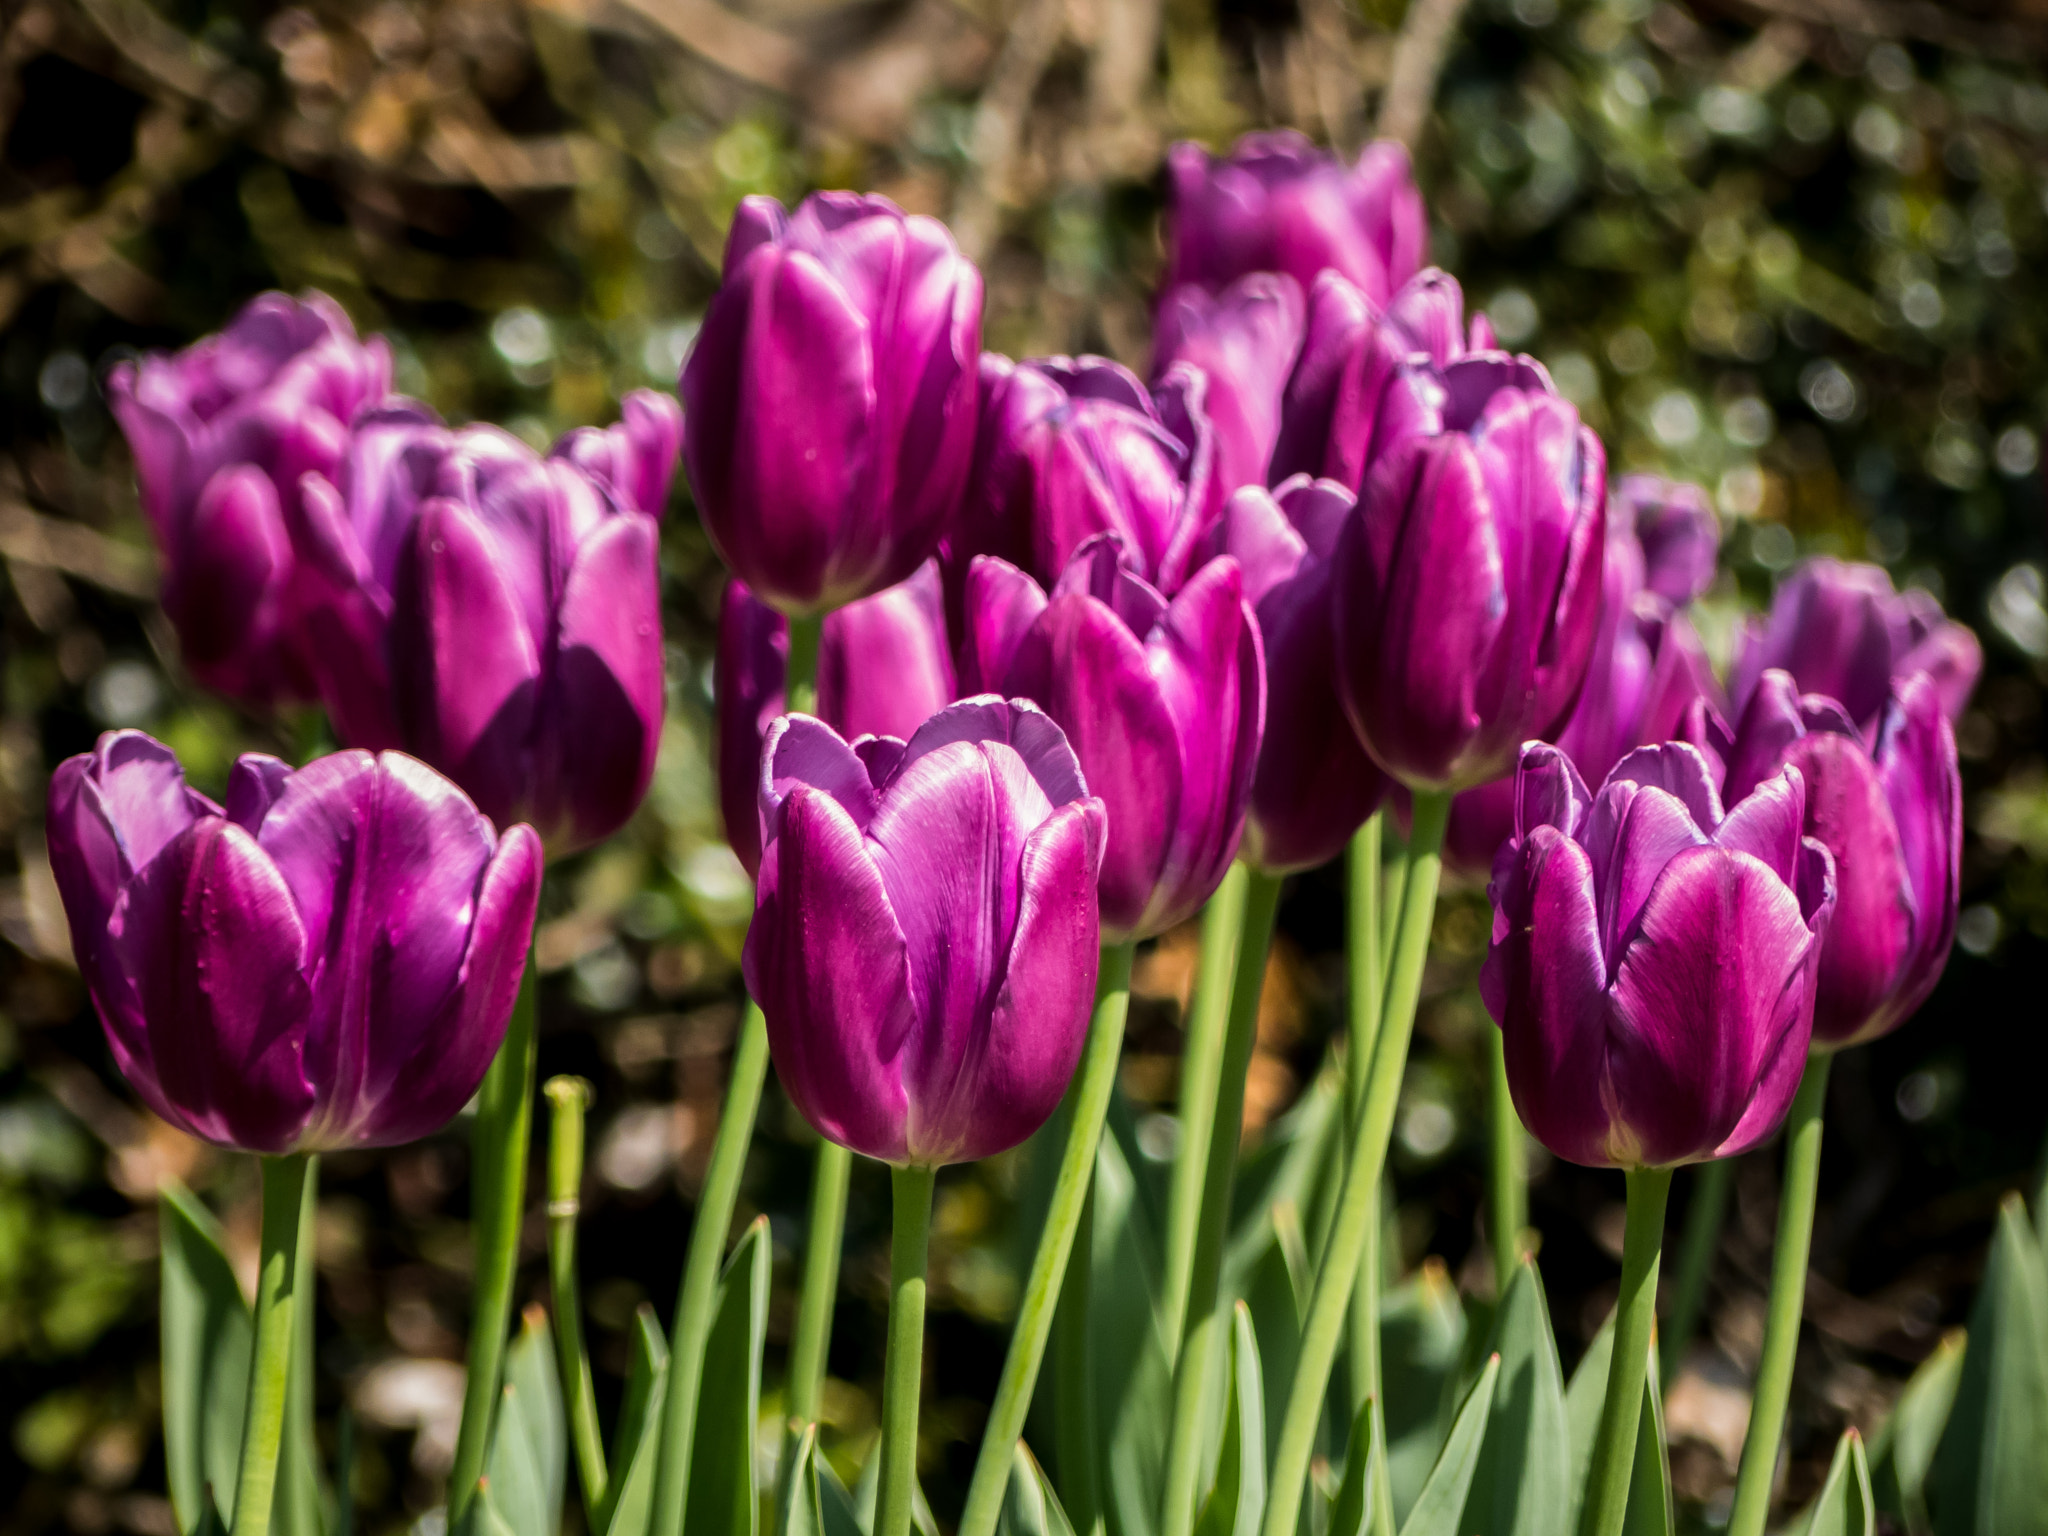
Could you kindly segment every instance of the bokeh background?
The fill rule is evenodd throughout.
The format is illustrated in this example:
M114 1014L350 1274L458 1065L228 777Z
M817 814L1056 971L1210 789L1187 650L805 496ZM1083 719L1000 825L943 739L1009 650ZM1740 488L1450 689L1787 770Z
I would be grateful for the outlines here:
M39 825L48 769L110 726L146 726L216 790L238 750L318 751L319 718L253 719L195 688L179 667L126 455L99 388L111 361L210 331L260 289L322 287L395 345L399 385L455 419L494 418L536 443L611 414L627 389L672 383L715 279L724 226L740 196L853 185L948 218L988 273L987 344L1016 354L1097 351L1145 369L1164 145L1287 124L1351 152L1380 125L1413 139L1437 259L1512 345L1541 356L1626 468L1657 468L1704 483L1725 518L1723 572L1703 624L1712 646L1802 553L1869 558L1938 595L1985 640L1987 674L1959 728L1969 825L1958 950L1920 1018L1836 1067L1785 1497L1809 1494L1844 1423L1872 1429L1914 1365L1965 1315L1998 1195L2033 1183L2045 1124L2041 1045L2048 966L2048 607L2041 456L2048 387L2048 5L1853 0L1411 0L975 0L346 0L282 8L244 0L8 0L0 9L0 1101L0 1527L172 1536L159 1447L154 1190L174 1176L204 1192L254 1271L255 1172L152 1121L120 1084L72 966ZM722 577L681 487L665 528L670 714L655 792L627 833L556 872L544 900L541 1065L597 1084L583 1247L600 1400L608 1420L636 1306L671 1307L738 1014L736 960L752 893L722 842L708 766L711 621ZM361 1426L360 1530L400 1531L433 1505L453 1441L468 1274L462 1123L412 1149L328 1159L318 1229L322 1433L345 1407ZM1395 1148L1400 1258L1483 1295L1483 895L1445 902ZM1014 1231L1022 1156L941 1180L923 1471L941 1517L958 1508L1031 1234ZM1777 1177L1775 1148L1741 1162L1702 1337L1673 1393L1674 1476L1692 1530L1725 1510L1761 1328ZM1312 1080L1342 1008L1340 880L1326 870L1291 888L1265 999L1245 1130L1257 1139ZM1536 1155L1533 1218L1567 1368L1613 1300L1621 1182ZM856 1171L827 1437L842 1462L861 1453L877 1414L887 1262L885 1181ZM1167 1157L1192 933L1145 951L1123 1079L1147 1153ZM791 1317L809 1132L771 1089L739 1213L768 1213L779 1249L770 1396ZM537 1208L522 1293L545 1299Z

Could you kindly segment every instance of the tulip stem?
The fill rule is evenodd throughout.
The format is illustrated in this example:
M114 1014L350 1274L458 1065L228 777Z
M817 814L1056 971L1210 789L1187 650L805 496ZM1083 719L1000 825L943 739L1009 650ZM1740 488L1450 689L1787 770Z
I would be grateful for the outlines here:
M536 1055L536 975L529 958L503 1042L481 1086L472 1142L472 1219L476 1260L475 1302L468 1345L463 1409L449 1488L449 1521L452 1526L467 1511L483 1468L508 1329L524 1207Z
M1780 1203L1763 1349L1729 1525L1730 1536L1762 1536L1769 1507L1784 1426L1804 1300L1822 1144L1823 1113L1832 1053L1816 1052L1810 1056L1785 1124L1786 1165Z
M788 712L816 715L818 707L816 672L821 643L823 615L807 615L788 619L788 648L785 675L785 707Z
M1060 1494L1072 1528L1080 1536L1089 1536L1098 1523L1100 1500L1097 1467L1098 1448L1090 1322L1095 1211L1094 1182L1090 1180L1069 1258L1055 1318L1055 1444Z
M1691 1178L1692 1188L1676 1265L1669 1327L1660 1330L1661 1381L1668 1391L1703 1315L1706 1292L1725 1217L1733 1159L1721 1158L1696 1165Z
M1527 1162L1524 1130L1513 1102L1506 1072L1503 1033L1497 1028L1485 1030L1490 1064L1489 1111L1489 1222L1498 1297L1504 1297L1522 1251L1527 1223Z
M262 1210L260 1261L255 1302L255 1331L232 1531L234 1536L266 1536L271 1524L287 1408L288 1384L295 1332L294 1309L299 1230L310 1157L296 1154L261 1158Z
M893 1220L891 1258L891 1289L885 1369L880 1473L875 1536L909 1536L914 1505L929 1240L936 1170L928 1166L892 1167Z
M1376 1219L1379 1188L1404 1074L1432 927L1441 865L1441 845L1450 803L1449 793L1417 790L1413 797L1412 826L1400 919L1394 940L1385 1004L1346 1165L1337 1216L1317 1274L1272 1464L1262 1536L1294 1536L1336 1350L1352 1301L1367 1240L1366 1226Z
M684 1526L702 1373L718 1277L747 1150L751 1141L768 1060L765 1018L751 998L745 1008L727 1091L689 1241L671 1336L669 1373L661 1424L661 1453L656 1462L650 1528L654 1536L681 1536Z
M1196 1514L1209 1357L1219 1333L1230 1325L1218 1297L1223 1255L1227 1240L1234 1174L1240 1146L1245 1084L1253 1050L1265 968L1283 877L1252 869L1246 882L1241 932L1236 954L1230 1005L1216 1089L1210 1105L1207 1156L1188 1299L1176 1368L1161 1521L1162 1536L1189 1536Z
M1204 909L1197 969L1183 1052L1180 1085L1180 1131L1172 1173L1160 1328L1169 1348L1177 1350L1182 1331L1193 1264L1212 1120L1204 1111L1214 1103L1221 1070L1224 1031L1231 998L1231 982L1244 907L1247 870L1242 863L1234 863Z
M1095 1007L1083 1058L1066 1098L1068 1131L1043 1229L1033 1258L996 1395L992 1402L957 1536L994 1536L1022 1430L1052 1327L1055 1307L1093 1176L1097 1150L1120 1059L1128 1006L1133 943L1106 944L1101 953Z
M836 1299L852 1153L828 1138L821 1138L816 1151L804 1265L788 1389L789 1417L802 1424L815 1423L820 1417L822 1392Z
M551 1077L544 1089L551 1106L547 1170L548 1253L560 1371L586 1514L594 1516L606 1496L608 1474L594 1396L593 1381L582 1330L576 1255L576 1241L585 1146L585 1111L591 1096L590 1083L576 1076Z
M1594 1444L1582 1509L1580 1536L1620 1536L1626 1520L1630 1486L1643 1410L1666 1206L1672 1177L1672 1168L1628 1169L1625 1230L1620 1291L1616 1306L1613 1349L1599 1428Z
M1382 856L1384 813L1376 811L1351 841L1348 864L1347 944L1350 980L1349 1044L1346 1056L1346 1128L1354 1136L1364 1105L1367 1073L1383 1014L1385 976L1382 908L1383 885ZM1379 1395L1380 1371L1378 1314L1381 1261L1379 1251L1379 1215L1376 1207L1368 1214L1358 1280L1352 1292L1348 1334L1348 1363L1354 1416L1367 1398Z

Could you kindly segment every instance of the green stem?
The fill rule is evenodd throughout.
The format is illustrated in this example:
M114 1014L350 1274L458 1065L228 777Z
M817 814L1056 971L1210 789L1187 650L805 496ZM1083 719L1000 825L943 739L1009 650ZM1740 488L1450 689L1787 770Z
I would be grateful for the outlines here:
M1248 878L1219 1077L1210 1112L1207 1155L1188 1298L1176 1368L1160 1529L1163 1536L1189 1536L1196 1516L1208 1361L1219 1335L1230 1326L1228 1313L1219 1307L1218 1291L1228 1231L1234 1174L1240 1145L1245 1083L1253 1050L1265 967L1282 884L1282 877L1253 869Z
M1817 1051L1810 1058L1785 1124L1786 1163L1778 1220L1764 1343L1729 1527L1729 1536L1761 1536L1768 1511L1785 1420L1804 1299L1822 1143L1823 1113L1832 1054Z
M1092 1181L1099 1141L1120 1058L1128 1005L1133 943L1106 945L1101 954L1094 1013L1081 1065L1068 1092L1068 1133L1045 1222L1029 1273L998 1388L990 1410L958 1532L960 1536L994 1536L1019 1439L1053 1323L1053 1312Z
M1340 1147L1354 1135L1363 1108L1368 1068L1383 1014L1385 988L1382 855L1384 811L1375 813L1356 834L1350 847L1347 939L1350 980L1349 1048L1346 1058L1346 1136ZM1348 1331L1348 1365L1354 1418L1367 1397L1378 1396L1380 1376L1378 1311L1380 1278L1379 1221L1377 1210L1368 1213L1358 1281L1352 1292Z
M449 1521L452 1526L467 1511L483 1467L493 1411L499 1396L500 1371L508 1330L524 1205L536 1056L536 985L534 964L529 960L502 1045L482 1084L473 1134L472 1215L476 1260L473 1310L467 1356L463 1410L449 1486Z
M1091 1179L1067 1265L1055 1319L1055 1443L1060 1495L1074 1532L1087 1536L1096 1527L1100 1506L1097 1433L1090 1321L1095 1201L1095 1186Z
M320 1525L322 1499L314 1421L316 1232L319 1171L317 1155L309 1157L302 1195L294 1271L298 1302L294 1307L294 1346L287 1388L287 1420L280 1455L278 1487L275 1498L286 1511L290 1530L314 1530Z
M816 1152L802 1284L791 1361L788 1398L790 1419L800 1423L818 1422L838 1284L852 1153L827 1138L820 1138Z
M1400 1094L1433 921L1441 865L1440 850L1450 799L1447 793L1416 790L1400 921L1394 943L1384 1011L1365 1089L1363 1108L1353 1132L1337 1219L1317 1275L1274 1455L1262 1536L1294 1536L1335 1354L1356 1286Z
M881 1464L875 1536L909 1536L915 1496L919 1406L929 1240L936 1168L922 1166L892 1168L893 1220L891 1258L891 1290L884 1383Z
M1525 1133L1513 1102L1507 1078L1502 1031L1494 1028L1486 1030L1490 1065L1489 1110L1489 1224L1496 1279L1496 1296L1505 1296L1524 1243L1523 1235L1527 1225L1527 1174Z
M1579 1536L1620 1536L1626 1521L1629 1491L1643 1409L1666 1205L1672 1176L1670 1168L1640 1168L1627 1171L1626 1219L1620 1291L1616 1306L1613 1349L1599 1428L1594 1444L1582 1510Z
M568 1419L586 1513L593 1516L604 1500L609 1478L594 1396L593 1381L582 1330L576 1252L585 1141L585 1112L591 1097L590 1083L578 1077L556 1076L543 1088L551 1106L547 1170L548 1253L558 1352Z
M255 1332L232 1531L234 1536L266 1536L271 1523L287 1401L288 1380L294 1335L294 1296L300 1221L310 1158L298 1154L260 1159L262 1191L260 1264L255 1302Z
M765 1020L758 1006L749 999L744 1015L726 1096L688 1246L671 1336L669 1373L661 1420L661 1453L656 1463L650 1529L656 1536L681 1536L684 1525L701 1380L719 1269L726 1245L741 1174L753 1131L768 1060Z
M791 713L817 714L816 670L821 641L823 614L789 618L785 692L785 710Z
M1717 1159L1696 1166L1691 1177L1692 1188L1675 1268L1669 1328L1660 1329L1661 1379L1666 1391L1677 1373L1704 1312L1706 1292L1718 1246L1729 1194L1733 1159Z
M1177 1351L1185 1315L1208 1156L1211 1120L1203 1111L1214 1101L1221 1068L1224 1030L1230 1004L1231 982L1244 904L1247 869L1235 862L1204 910L1198 965L1183 1053L1180 1086L1180 1126L1168 1210L1164 1285L1160 1313L1161 1336Z

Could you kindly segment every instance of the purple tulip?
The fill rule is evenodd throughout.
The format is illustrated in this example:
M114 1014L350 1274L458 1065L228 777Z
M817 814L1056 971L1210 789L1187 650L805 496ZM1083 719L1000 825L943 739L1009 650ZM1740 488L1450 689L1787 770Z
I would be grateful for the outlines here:
M1204 403L1216 440L1215 480L1224 491L1267 483L1268 467L1280 430L1282 394L1301 347L1304 318L1302 289L1286 275L1260 272L1243 277L1217 296L1193 284L1174 290L1161 302L1155 328L1155 378L1163 378L1175 362L1197 366L1208 379Z
M532 821L555 855L588 845L614 832L635 810L651 778L664 707L657 522L637 500L662 501L661 431L644 452L632 445L640 424L672 420L672 403L647 393L629 403L623 444L601 455L574 433L547 459L493 426L447 429L424 407L400 401L363 414L334 480L308 475L293 528L302 603L324 700L340 736L352 746L407 749L455 779L499 825Z
M1342 711L1334 685L1330 561L1355 500L1335 482L1295 477L1271 493L1256 486L1239 489L1228 503L1220 530L1220 550L1234 557L1242 570L1245 596L1255 607L1264 650L1266 697L1265 728L1252 786L1242 856L1259 869L1277 873L1313 867L1333 858L1385 797L1389 781L1364 750Z
M293 554L283 519L304 472L331 472L344 451L349 423L359 408L384 396L390 384L391 356L382 337L360 343L347 316L332 299L313 291L300 301L273 291L250 301L225 330L173 355L155 354L117 365L108 379L109 403L130 444L144 508L165 561L164 607L180 637L185 663L200 682L258 707L316 692L289 595Z
M1516 776L1516 836L1501 850L1490 891L1496 912L1480 992L1503 1033L1509 1085L1523 1122L1554 1154L1592 1166L1659 1167L1736 1155L1769 1137L1784 1118L1805 1069L1822 941L1835 900L1829 856L1820 842L1800 836L1806 789L1797 769L1787 768L1724 814L1705 758L1683 742L1639 749L1623 759L1593 796L1562 750L1532 742L1522 752Z
M1188 283L1218 291L1248 273L1267 271L1289 274L1306 292L1324 270L1335 270L1381 305L1424 263L1428 241L1427 213L1413 181L1408 153L1398 142L1383 140L1368 145L1351 168L1291 130L1245 134L1227 157L1216 159L1195 143L1181 142L1167 152L1166 293Z
M1117 540L1106 534L1079 549L1049 596L1028 574L994 556L976 559L968 580L961 685L1034 700L1063 728L1109 815L1108 845L1101 865L1102 922L1106 938L1117 942L1159 934L1194 913L1223 879L1239 842L1263 728L1265 693L1261 637L1236 560L1221 556L1202 567L1171 600L1120 563Z
M905 742L881 736L847 742L811 716L786 716L770 726L761 764L759 809L764 845L756 915L743 952L747 987L763 1008L778 1079L810 1123L833 1141L893 1165L979 1160L1023 1142L1050 1116L1077 1064L1090 1016L1100 948L1096 888L1106 829L1102 802L1090 796L1074 754L1058 727L1031 705L982 696L945 708Z
M396 753L340 752L295 771L273 757L245 754L230 773L224 809L188 786L170 749L137 731L119 731L58 767L49 792L49 848L78 960L119 1068L150 1108L167 1121L215 1144L267 1154L400 1144L433 1132L474 1094L503 1037L527 957L542 872L541 843L527 826L498 834L461 791L421 763Z
M1693 709L1686 732L1725 776L1724 795L1736 802L1786 765L1796 768L1806 783L1804 831L1827 846L1834 860L1838 898L1820 961L1814 1032L1815 1045L1837 1047L1860 1043L1893 1030L1918 1010L1940 976L1952 946L1958 909L1962 835L1960 778L1956 747L1937 681L1921 673L1895 684L1869 742L1837 701L1812 693L1802 696L1790 673L1770 669L1759 680L1733 734L1704 702Z
M682 408L672 395L651 390L636 390L621 401L621 421L609 428L581 427L568 432L553 448L551 456L572 462L594 482L610 490L618 503L660 519L665 514L683 437Z
M1713 582L1717 568L1720 539L1719 523L1706 492L1700 486L1644 472L1623 476L1614 492L1609 521L1623 524L1640 555L1641 587L1675 606L1683 606L1701 596Z
M1604 451L1534 361L1484 353L1443 368L1438 399L1426 416L1373 464L1334 558L1337 673L1346 711L1375 760L1409 788L1458 790L1498 777L1513 763L1519 743L1554 732L1577 699L1597 636L1605 534Z
M833 611L823 619L817 675L818 717L847 739L871 735L906 739L957 696L937 566L929 562L906 582ZM714 679L721 803L729 842L750 873L758 873L760 850L757 805L762 744L771 721L783 714L788 647L788 620L755 598L737 577L728 583L722 603Z
M974 448L982 280L943 225L926 216L907 216L885 198L825 191L808 197L792 215L768 196L747 197L735 214L726 249L723 285L713 299L680 381L686 412L683 452L703 525L727 565L769 605L797 615L828 610L903 581L933 553L958 499Z
M1959 717L1982 669L1982 649L1969 628L1946 618L1933 595L1917 590L1898 593L1881 567L1822 558L1805 561L1779 584L1768 618L1753 618L1742 633L1730 674L1729 695L1737 711L1744 709L1762 674L1773 667L1790 673L1801 690L1836 699L1863 730L1870 730L1896 679L1923 673L1933 679L1949 719Z

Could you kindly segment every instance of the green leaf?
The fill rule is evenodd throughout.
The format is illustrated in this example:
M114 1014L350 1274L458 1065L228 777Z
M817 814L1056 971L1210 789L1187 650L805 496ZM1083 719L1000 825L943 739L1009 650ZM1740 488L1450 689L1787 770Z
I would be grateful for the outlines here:
M1020 1439L1015 1449L1012 1468L997 1526L998 1536L1075 1536L1072 1526L1041 1466Z
M544 1310L533 1306L524 1313L520 1334L505 1354L503 1391L492 1429L484 1476L490 1514L508 1526L512 1536L556 1536L560 1529L567 1474L567 1433L551 1334Z
M871 1453L864 1464L852 1497L855 1514L861 1536L872 1536L878 1506L880 1455ZM912 1527L917 1536L940 1536L935 1519L919 1482L913 1489ZM879 1441L874 1448L879 1451Z
M1936 1449L1956 1398L1967 1334L1958 1328L1947 1333L1909 1381L1894 1408L1871 1442L1869 1453L1872 1482L1878 1510L1903 1526L1909 1536L1930 1536L1933 1528L1927 1505L1926 1483Z
M632 1333L633 1350L613 1448L612 1465L618 1469L592 1522L597 1536L646 1536L661 1416L668 1375L668 1350L655 1313L645 1302L638 1308Z
M1800 1536L1876 1536L1876 1511L1869 1466L1861 1437L1853 1427L1845 1431L1839 1442L1824 1486L1805 1519L1796 1527Z
M1639 1423L1629 1493L1623 1524L1624 1536L1675 1536L1675 1515L1654 1339L1649 1350L1642 1411Z
M219 1224L205 1206L180 1183L166 1182L160 1199L163 1408L169 1492L179 1532L193 1536L212 1513L233 1509L253 1338L252 1314L225 1255Z
M1391 1498L1397 1519L1406 1517L1438 1457L1445 1426L1439 1410L1465 1341L1467 1321L1455 1287L1439 1261L1426 1261L1410 1279L1384 1294L1381 1305L1382 1378L1384 1398L1384 1431Z
M817 1451L817 1425L803 1425L801 1435L788 1442L789 1451L778 1477L774 1536L858 1536L850 1500Z
M1283 1203L1307 1210L1318 1175L1338 1141L1341 1075L1327 1070L1320 1072L1301 1101L1267 1132L1257 1148L1242 1160L1233 1183L1232 1233L1226 1246L1223 1272L1233 1294L1242 1294L1240 1277L1263 1252L1268 1239L1268 1212Z
M1610 1313L1577 1366L1564 1393L1568 1450L1564 1531L1576 1531L1603 1406L1613 1347L1613 1317ZM1645 1402L1638 1428L1636 1458L1631 1474L1630 1494L1623 1529L1632 1536L1671 1532L1675 1518L1658 1375L1657 1351L1651 1346L1645 1380Z
M1459 1529L1494 1536L1562 1536L1569 1497L1570 1444L1561 1366L1550 1322L1546 1296L1535 1262L1523 1257L1496 1314L1486 1348L1501 1361L1491 1416Z
M1158 1209L1130 1125L1129 1109L1113 1100L1109 1131L1099 1145L1095 1183L1091 1323L1096 1363L1093 1379L1102 1444L1098 1480L1111 1526L1126 1536L1149 1536L1161 1499L1172 1394L1171 1372L1156 1305L1163 1267Z
M1369 1397L1355 1415L1346 1448L1343 1477L1333 1502L1327 1528L1328 1536L1367 1536L1378 1483L1385 1475L1385 1450L1381 1415L1377 1400Z
M1955 1401L1935 1459L1934 1529L1942 1536L2044 1536L2048 1528L2048 1352L2048 1264L2016 1194L2004 1202L1983 1283L1974 1306Z
M1567 1386L1565 1398L1569 1450L1566 1530L1576 1530L1603 1405L1613 1346L1613 1316L1611 1312L1584 1352Z
M1270 1461L1277 1448L1281 1422L1295 1372L1312 1280L1297 1207L1283 1201L1270 1211L1268 1246L1246 1276L1243 1300L1250 1312L1265 1384L1265 1454Z
M1266 1501L1266 1440L1264 1428L1264 1391L1257 1339L1248 1305L1240 1300L1232 1309L1230 1380L1216 1480L1195 1526L1195 1536L1256 1536Z
M686 1536L754 1536L760 1516L754 1450L758 1418L772 1260L766 1216L755 1219L734 1250L719 1281L703 1369L696 1438L691 1463L691 1493L686 1513Z
M1461 1536L1459 1517L1464 1508L1482 1448L1500 1374L1500 1357L1489 1358L1454 1420L1447 1439L1417 1499L1401 1527L1401 1536Z

